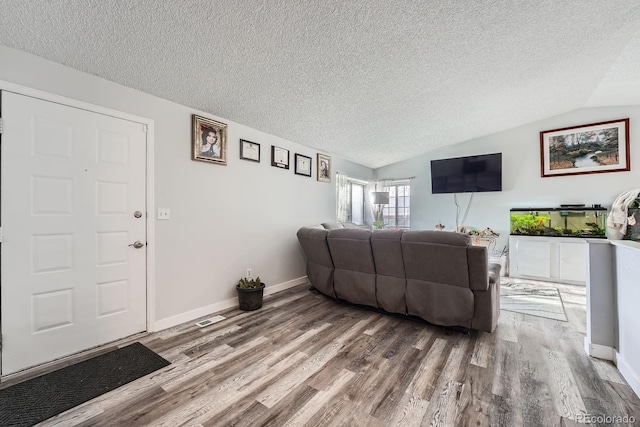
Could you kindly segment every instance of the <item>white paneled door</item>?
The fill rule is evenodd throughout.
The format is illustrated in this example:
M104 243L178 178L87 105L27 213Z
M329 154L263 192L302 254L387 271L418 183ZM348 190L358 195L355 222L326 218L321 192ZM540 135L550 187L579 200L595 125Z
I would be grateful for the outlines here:
M2 375L8 374L134 334L146 330L146 132L143 124L9 92L1 92L3 131L1 138L1 222L3 234L1 256L1 287Z

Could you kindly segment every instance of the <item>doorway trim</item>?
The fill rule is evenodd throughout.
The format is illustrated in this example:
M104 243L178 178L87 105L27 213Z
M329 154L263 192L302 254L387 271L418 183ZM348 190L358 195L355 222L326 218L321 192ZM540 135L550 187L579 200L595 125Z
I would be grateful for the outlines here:
M146 224L147 245L146 268L146 333L155 332L155 228L154 175L154 120L82 101L1 80L0 81L0 90L15 93L96 113L130 121L145 125L147 129L146 148L146 174L145 199L147 219Z

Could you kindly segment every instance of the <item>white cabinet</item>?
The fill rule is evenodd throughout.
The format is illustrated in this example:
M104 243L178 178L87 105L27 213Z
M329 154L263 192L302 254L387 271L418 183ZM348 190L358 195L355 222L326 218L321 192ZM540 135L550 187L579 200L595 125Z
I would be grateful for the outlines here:
M585 240L572 238L526 236L509 236L509 269L511 277L529 278L571 283L584 283L586 279L587 263L587 248Z
M584 282L586 281L587 263L587 244L583 241L572 241L568 242L562 241L558 241L558 273L557 277L563 280Z
M510 238L510 275L516 277L524 276L547 277L551 277L551 242L545 239L527 239L519 238Z

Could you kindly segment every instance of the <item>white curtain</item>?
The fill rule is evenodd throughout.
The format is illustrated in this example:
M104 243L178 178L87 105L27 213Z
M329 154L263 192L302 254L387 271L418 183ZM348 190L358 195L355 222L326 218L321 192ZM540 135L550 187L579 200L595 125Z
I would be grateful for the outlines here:
M336 205L336 222L347 222L348 220L349 203L350 203L349 197L348 178L346 175L338 172L336 175L336 198L337 196Z

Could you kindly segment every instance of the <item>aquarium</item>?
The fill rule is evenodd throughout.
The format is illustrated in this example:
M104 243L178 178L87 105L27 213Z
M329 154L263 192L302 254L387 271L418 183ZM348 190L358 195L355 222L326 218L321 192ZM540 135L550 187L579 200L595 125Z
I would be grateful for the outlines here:
M578 208L515 208L510 210L510 235L554 236L559 237L575 237L606 238L606 224L607 208L592 208L580 207Z
M628 220L626 233L623 239L629 240L640 241L640 198L638 198L628 206Z

